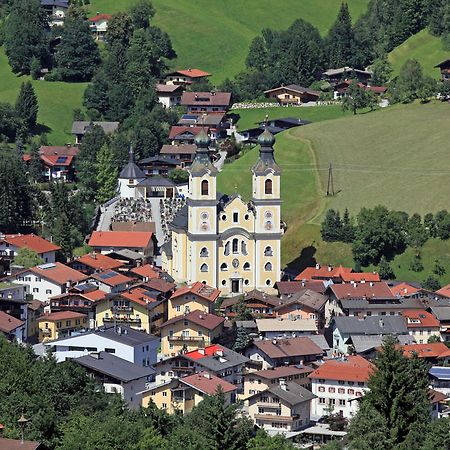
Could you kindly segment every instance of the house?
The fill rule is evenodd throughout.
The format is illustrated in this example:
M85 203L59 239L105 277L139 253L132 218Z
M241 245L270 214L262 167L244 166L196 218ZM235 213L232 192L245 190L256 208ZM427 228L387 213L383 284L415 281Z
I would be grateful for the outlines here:
M92 126L97 125L95 126L100 126L107 135L113 134L119 127L120 123L118 122L108 122L102 121L104 122L98 121L93 122L85 121L73 121L71 133L75 136L77 146L81 143L83 138L85 134L91 130Z
M50 27L56 26L60 26L64 25L64 21L66 16L69 5L69 0L40 0L40 5L46 12L48 16L49 22L48 22Z
M280 304L280 299L275 296L267 294L254 288L253 290L246 292L241 296L230 297L223 300L219 308L229 317L235 316L234 308L238 302L242 301L253 316L270 318L275 316L274 309L276 306Z
M264 340L254 340L252 344L243 352L250 360L261 364L262 369L287 365L293 365L302 364L312 361L320 360L325 352L308 337L294 337L296 338Z
M129 232L107 231L93 231L89 240L88 245L97 253L107 254L118 250L127 249L141 254L145 262L152 262L155 255L156 247L156 236L150 232Z
M405 317L407 326L409 333L417 344L426 344L431 337L434 336L440 338L440 322L430 313L424 310L419 309L409 310L409 309L402 312L403 317Z
M34 343L38 342L39 334L39 325L38 320L44 313L44 307L43 303L38 300L33 300L27 304L28 309L27 316L27 340Z
M160 341L158 337L149 334L142 331L138 331L124 325L116 326L109 326L101 327L86 332L44 343L45 349L50 349L58 362L80 357L90 353L106 352L136 365L144 367L154 365L157 360L157 354Z
M191 312L173 317L161 325L160 329L161 333L161 354L166 357L173 356L181 352L192 351L210 345L214 339L221 335L223 331L224 318L199 310L192 310Z
M403 282L398 283L393 286L390 289L393 295L398 298L420 298L420 288L416 287L411 284Z
M181 161L176 158L172 155L164 155L161 154L145 158L139 161L139 164L143 171L144 175L153 178L160 177L164 177L168 181L172 181L167 179L168 175L175 169L182 166ZM142 186L149 180L144 178L144 179L139 181L138 185ZM176 185L173 183L169 186L173 188Z
M4 281L0 281L0 311L3 311L17 319L27 322L28 320L28 306L26 294L26 286Z
M87 275L90 275L98 271L109 270L114 270L118 269L124 265L121 262L114 259L101 253L91 252L73 260L67 263L68 266Z
M447 364L450 360L450 349L442 342L434 342L432 343L418 344L404 345L402 349L405 356L411 356L415 354L421 359L433 364Z
M0 449L3 450L48 450L48 447L41 443L36 441L30 441L18 439L9 439L0 437Z
M346 79L335 84L334 87L334 99L336 100L348 96L348 90L353 80ZM357 82L357 86L361 89L367 92L370 92L378 96L384 95L387 91L387 87L383 86L368 86L361 82Z
M183 167L188 164L192 163L195 156L196 150L196 146L192 144L188 144L172 145L164 144L160 151L160 155L167 155L174 159L179 161L180 166Z
M145 282L144 286L152 290L159 292L166 299L170 298L172 294L175 290L176 284L161 278L152 278Z
M285 300L287 298L298 292L302 292L306 289L323 294L324 294L329 283L325 281L317 280L309 280L307 281L279 281L275 283L275 287L278 292L278 296L281 300Z
M373 282L377 282L381 281L378 273L374 272L367 272L355 273L352 268L348 268L341 265L338 267L334 267L331 265L322 266L317 264L313 267L306 267L301 273L295 277L295 281L307 281L318 280L327 281L331 280L334 284L357 282L355 283Z
M317 418L334 413L339 413L345 418L350 419L356 414L359 404L358 399L365 395L368 390L367 382L374 370L374 365L361 356L356 355L345 358L341 358L324 361L316 370L309 375L312 387L312 393L316 396L312 402L311 412L313 417Z
M21 271L8 278L12 282L25 285L26 289L26 294L31 294L33 298L44 302L48 301L50 297L64 293L74 284L87 279L86 275L71 268L59 262L43 264L27 269Z
M93 273L89 278L89 282L96 286L101 290L105 292L114 294L125 291L130 286L133 284L134 280L122 274L112 270L103 270L105 271Z
M108 23L112 16L108 14L101 14L97 13L96 16L88 18L89 25L92 32L96 40L104 40L108 27Z
M185 144L189 145L193 145L195 137L204 129L200 126L184 126L175 125L170 128L168 139L170 140L172 145L181 145ZM209 135L209 128L205 128L205 132ZM144 160L139 163L144 163Z
M294 317L290 318L277 317L276 319L271 318L259 319L255 320L260 337L266 339L295 337L300 335L311 334L317 334L318 331L316 319L298 319Z
M181 378L185 376L200 372L207 372L232 384L237 387L237 393L243 393L243 376L248 358L219 344L214 344L185 353L181 353L173 357L159 361L155 366L156 372L156 381L158 384L167 382L174 378Z
M404 310L413 309L420 310L424 308L424 305L420 299L412 298L399 299L392 302L381 302L373 301L367 298L363 299L342 299L339 303L341 311L346 315L351 316L357 316L361 317L368 316L402 315Z
M244 374L244 397L246 398L258 392L264 391L272 385L278 385L283 380L287 382L294 382L310 390L310 380L307 375L314 371L311 367L304 365L286 365L288 366L273 367L269 369L249 372Z
M161 272L161 270L152 264L145 264L145 265L134 268L133 268L129 271L129 275L132 276L139 278L142 281L146 282L150 280L151 279L159 279Z
M440 392L430 389L431 415L431 420L436 420L444 417L448 417L448 396Z
M52 312L57 311L68 311L66 310L81 312L87 314L91 325L91 321L95 320L95 309L97 302L104 299L107 294L105 291L98 289L98 286L90 283L82 283L68 289L66 293L54 296L49 298L50 308Z
M14 340L19 343L23 343L26 339L27 335L27 329L26 322L22 320L18 319L3 311L0 311L0 334L4 335L7 339L12 341Z
M356 79L360 82L366 85L368 84L372 76L372 72L364 70L357 69L345 66L340 68L333 69L329 69L322 73L322 79L327 81L333 86L337 83L341 81L349 78Z
M450 396L450 367L432 366L429 370L430 381L431 388L434 390L442 393L448 397Z
M436 318L440 323L441 340L446 343L450 341L450 305L446 306L431 306L430 308L431 312Z
M215 142L218 138L222 137L226 137L226 129L230 128L230 124L225 114L210 114L205 113L201 114L183 114L176 125L181 126L198 127L200 126L208 129L208 133L212 141Z
M39 327L39 342L44 342L69 336L84 329L88 326L86 314L72 311L61 311L57 312L44 314L38 319Z
M441 76L441 80L444 81L450 81L450 58L448 58L435 66L433 67L441 69L440 70Z
M311 89L307 88L295 84L291 84L286 86L280 86L276 88L268 90L264 92L265 96L272 99L276 99L281 105L295 105L304 103L315 102L319 101L320 93Z
M191 92L185 91L182 95L181 104L187 108L188 114L206 113L213 114L224 114L229 110L231 99L231 93L223 92Z
M272 119L268 118L265 120L257 123L262 130L266 127L271 127L278 128L284 131L285 130L299 126L305 125L311 123L310 121L304 120L300 118L292 117L285 117L281 118L274 118Z
M181 101L181 97L183 90L183 86L175 84L156 84L156 93L158 98L158 102L162 104L166 109L171 107L180 105Z
M291 382L287 382L283 379L276 385L271 385L265 390L254 394L246 399L248 403L248 415L258 427L267 431L271 430L279 432L289 432L296 431L304 427L310 423L310 417L311 401L316 397L313 393L297 383Z
M154 381L154 369L150 367L145 367L128 361L107 352L98 352L76 358L72 360L86 369L88 373L92 375L96 382L102 384L105 393L120 394L122 399L133 409L139 409L142 402L140 394L148 385Z
M333 348L336 353L345 355L349 353L350 345L354 348L352 344L353 339L362 336L379 337L390 335L396 336L403 335L409 335L405 319L401 316L380 316L352 317L343 316L332 319L333 341Z
M213 313L215 302L220 294L220 290L199 282L192 284L194 285L182 287L174 292L171 296L168 305L168 318L169 320L177 316L188 314L191 311L198 310L207 313Z
M182 86L189 85L196 81L203 81L208 77L212 75L200 69L192 69L190 68L186 70L180 70L169 73L165 75L165 83L168 85L180 85Z
M237 387L226 381L207 372L201 372L180 378L175 378L168 382L159 385L149 386L149 389L142 393L142 406L147 407L152 402L159 408L164 410L171 415L177 412L184 414L188 413L203 400L204 396L208 396L215 395L219 389L223 392L226 405L232 403L234 400Z
M131 269L139 266L145 264L143 260L144 259L141 253L124 248L124 249L117 250L110 252L106 253L106 255L122 263L122 270Z
M450 284L444 286L440 289L436 291L436 294L440 296L443 296L447 298L450 298Z
M4 267L6 271L9 270L11 261L16 257L21 248L26 248L36 252L39 257L46 263L54 263L56 259L56 252L60 250L60 247L35 234L22 234L8 235L0 234L0 256Z

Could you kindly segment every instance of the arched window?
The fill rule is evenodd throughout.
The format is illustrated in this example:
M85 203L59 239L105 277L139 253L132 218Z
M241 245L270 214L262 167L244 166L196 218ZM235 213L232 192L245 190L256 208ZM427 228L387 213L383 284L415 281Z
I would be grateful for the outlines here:
M224 251L224 255L227 256L230 254L230 242L228 242L225 244Z
M232 252L234 253L238 253L239 249L238 251L239 242L237 238L234 238L232 241Z
M267 262L264 267L265 271L272 271L272 263L268 262Z
M267 246L264 251L264 256L273 256L273 252L271 247L269 246Z
M208 257L209 255L208 249L205 247L203 247L200 252L200 257Z
M247 249L247 245L245 241L242 241L241 244L241 251L243 255L247 255L248 254Z
M204 263L204 264L201 265L200 270L202 272L208 272L208 265Z
M201 195L208 195L208 181L206 180L202 180L201 185Z
M220 270L223 271L227 271L228 269L228 267L226 263L222 263L220 267Z
M243 269L247 271L250 270L250 264L251 263L248 262L244 263L243 268Z
M270 179L266 179L265 182L265 194L267 194L271 195L273 192L272 180Z

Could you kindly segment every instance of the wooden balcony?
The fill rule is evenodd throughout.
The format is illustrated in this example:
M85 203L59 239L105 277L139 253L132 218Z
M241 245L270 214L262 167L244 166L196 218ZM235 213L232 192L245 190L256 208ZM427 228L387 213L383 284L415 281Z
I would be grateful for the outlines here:
M204 341L204 337L202 336L188 336L178 335L174 335L172 336L168 336L168 340L171 341L192 342L192 341L199 342Z
M269 421L274 422L272 421L289 423L294 421L299 417L298 415L290 416L285 416L273 414L255 414L253 418L265 421Z

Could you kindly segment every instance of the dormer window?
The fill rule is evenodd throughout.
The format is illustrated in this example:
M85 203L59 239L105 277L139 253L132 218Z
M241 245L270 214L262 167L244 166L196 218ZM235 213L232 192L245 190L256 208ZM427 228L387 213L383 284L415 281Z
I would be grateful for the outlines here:
M265 194L272 195L273 191L272 179L266 179L265 182Z
M202 180L201 185L201 195L207 196L209 191L208 181L206 180Z

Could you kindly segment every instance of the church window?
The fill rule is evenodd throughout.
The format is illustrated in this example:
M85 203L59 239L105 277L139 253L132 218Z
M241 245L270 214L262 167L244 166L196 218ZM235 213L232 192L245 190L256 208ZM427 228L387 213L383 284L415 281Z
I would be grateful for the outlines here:
M268 287L271 283L271 280L269 279L266 280L266 284Z
M242 241L241 244L241 250L243 255L247 255L248 254L247 249L247 245L245 241Z
M228 269L228 267L226 263L222 263L220 267L220 270L223 271L227 271Z
M221 217L222 220L225 221L227 220L227 218L226 214L223 214Z
M265 194L267 194L271 195L273 192L272 184L272 180L271 179L267 179L266 181L265 179Z
M202 180L201 185L201 195L208 195L209 190L208 181L206 180Z
M227 256L230 254L230 242L227 242L225 245L224 251L224 255Z
M249 285L249 280L247 279L245 279L244 282L245 285Z
M226 285L226 280L224 280L226 279L222 280L221 284L224 286Z
M249 269L250 271L250 264L251 263L248 262L244 263L243 268L243 269L248 271Z
M272 271L272 263L268 262L267 262L264 267L265 271Z
M245 214L244 218L246 221L249 220L249 215L247 214Z
M264 256L273 256L273 252L271 247L269 246L268 245L265 249L264 254Z
M208 249L205 247L203 247L200 252L200 257L208 257L209 255Z
M233 215L233 221L234 223L238 223L239 221L239 216L238 212L234 212Z
M239 250L238 249L239 242L237 238L236 238L232 240L232 252L234 253L238 253Z
M208 272L208 265L206 264L202 264L200 268L200 271L203 272Z

